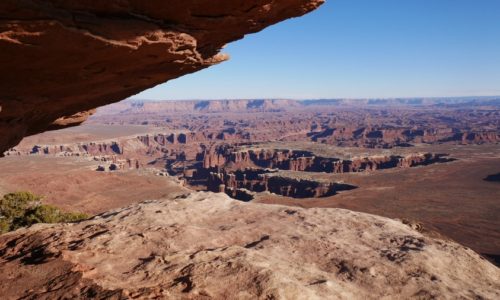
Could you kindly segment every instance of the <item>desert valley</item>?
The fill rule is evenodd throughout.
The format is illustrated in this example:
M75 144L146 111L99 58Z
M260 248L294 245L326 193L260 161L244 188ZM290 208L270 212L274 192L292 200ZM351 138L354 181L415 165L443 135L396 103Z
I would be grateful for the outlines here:
M500 299L500 112L498 48L500 6L496 1L246 0L149 1L135 0L5 0L0 2L0 255L0 299L197 299Z
M295 101L291 100L170 101L164 102L130 100L102 108L82 126L33 136L6 152L0 164L7 173L0 178L0 188L5 191L28 190L45 196L47 202L66 209L73 209L92 214L100 213L147 199L153 199L182 194L192 190L224 193L239 201L307 207L338 207L400 219L430 233L452 239L475 250L498 264L500 253L500 224L496 213L500 208L500 186L495 176L500 170L500 98L486 99L436 99Z

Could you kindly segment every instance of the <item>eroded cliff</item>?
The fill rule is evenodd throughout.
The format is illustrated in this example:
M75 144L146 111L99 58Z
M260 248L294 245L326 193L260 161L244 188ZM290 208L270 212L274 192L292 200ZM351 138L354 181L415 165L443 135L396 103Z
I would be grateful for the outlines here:
M0 78L0 153L17 144L23 137L48 130L80 124L90 115L96 107L122 100L141 91L180 76L200 70L226 60L228 55L219 54L220 49L229 42L241 39L245 34L256 32L270 25L289 18L302 15L318 7L325 0L220 0L216 1L156 0L152 1L130 0L95 1L89 0L72 1L50 0L7 0L0 3L0 63L2 70Z

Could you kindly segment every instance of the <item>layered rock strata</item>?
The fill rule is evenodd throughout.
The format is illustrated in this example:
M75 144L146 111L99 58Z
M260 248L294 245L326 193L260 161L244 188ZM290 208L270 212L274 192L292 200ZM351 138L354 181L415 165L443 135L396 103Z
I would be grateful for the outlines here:
M419 153L411 154L403 156L398 155L361 157L350 159L344 159L316 156L311 152L307 151L268 149L236 151L231 147L223 146L215 149L206 150L201 158L205 169L216 168L221 168L229 165L233 166L242 167L258 166L264 168L298 171L314 172L343 173L367 171L372 171L380 169L403 168L453 161L452 157L448 159L447 154Z
M241 142L278 141L291 141L312 142L340 146L374 148L410 147L418 143L435 144L494 144L500 142L500 98L496 97L485 102L478 97L465 102L459 99L436 99L415 105L405 101L369 101L357 100L340 103L326 99L319 101L268 100L161 101L125 101L100 109L90 122L141 125L147 124L164 127L173 130L188 131L189 140L210 142L219 141Z
M223 192L236 199L240 199L240 194L242 194L242 189L253 192L269 192L287 197L300 198L316 198L332 196L341 191L356 189L356 187L348 184L332 182L327 182L305 179L299 179L281 176L270 170L248 169L243 170L238 170L234 172L228 172L224 170L218 173L211 172L208 177L207 182L207 190L214 192ZM248 201L252 199L244 195L249 193L243 193L243 200Z
M216 2L208 0L195 1L175 0L164 1L116 0L98 2L89 0L77 1L45 0L4 0L0 4L0 65L3 71L0 80L0 153L17 144L25 136L49 130L80 124L99 106L119 101L146 89L174 78L203 69L226 60L227 56L218 53L226 43L240 39L246 34L259 31L270 25L289 18L300 16L318 7L325 0L254 0L246 1L220 0Z

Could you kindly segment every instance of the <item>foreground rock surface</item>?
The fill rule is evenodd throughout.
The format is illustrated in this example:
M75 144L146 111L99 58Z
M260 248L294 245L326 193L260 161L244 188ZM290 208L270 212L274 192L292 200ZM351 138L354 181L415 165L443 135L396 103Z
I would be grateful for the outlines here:
M289 18L300 16L318 7L325 0L217 0L188 1L184 0L116 0L100 1L86 0L72 1L50 0L5 0L0 2L0 65L2 70L0 80L0 153L17 144L25 136L53 129L80 124L99 106L119 101L146 89L174 78L203 69L226 60L228 56L219 54L220 49L227 43L240 39L246 34L259 31L268 26Z
M498 299L500 295L500 271L471 250L452 242L429 238L395 220L339 209L305 209L268 205L251 204L235 201L222 194L195 193L170 200L150 201L109 212L77 224L39 225L17 231L0 237L0 293L5 300L22 297L39 299L72 298L148 298L195 299L343 299L417 298L422 299L441 298Z

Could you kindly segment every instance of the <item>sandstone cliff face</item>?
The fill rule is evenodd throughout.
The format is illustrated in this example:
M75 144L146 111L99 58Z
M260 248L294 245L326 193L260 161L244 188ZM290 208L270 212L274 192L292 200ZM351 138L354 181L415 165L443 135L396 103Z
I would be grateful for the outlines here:
M406 168L437 163L441 163L455 160L451 158L446 158L447 154L417 153L404 156L375 156L354 158L350 160L326 157L315 156L312 152L293 150L266 149L254 150L243 150L235 151L235 149L226 145L222 145L204 151L201 155L201 160L205 169L225 167L230 164L234 168L240 168L256 166L266 168L307 172L347 173L352 172L372 171L380 169L401 168Z
M226 60L228 56L217 54L226 43L242 38L244 34L256 32L270 25L285 19L302 15L318 7L325 0L219 0L215 3L210 0L193 1L189 0L155 0L151 1L129 0L92 1L88 0L69 1L55 0L5 0L0 3L0 63L2 70L0 77L0 153L15 145L25 136L52 129L80 124L92 113L94 108L124 99L141 91L172 79L210 66Z
M277 99L261 99L259 100L207 100L177 101L144 101L129 100L125 101L99 109L99 115L131 115L145 113L161 114L184 113L210 113L233 112L270 112L283 111L287 109L300 107L299 102L293 100Z
M395 220L339 209L304 209L270 205L248 204L232 200L223 194L195 193L182 199L150 201L109 212L78 224L39 225L0 236L0 294L4 300L21 297L43 299L113 298L228 299L373 299L387 298L452 299L498 299L500 295L500 270L469 249L452 242L429 238Z
M454 128L440 128L410 129L391 129L375 128L352 126L339 128L327 126L320 131L309 134L312 141L325 143L329 144L346 143L347 145L351 143L357 146L362 146L370 148L374 148L382 146L384 148L391 148L395 146L407 146L411 143L440 143L451 142L463 144L472 144L495 143L500 142L500 136L498 132L492 131L464 132L464 129Z
M316 198L332 196L341 191L356 189L356 187L348 184L332 182L327 182L305 179L299 179L273 174L277 171L254 169L247 169L243 170L238 170L234 172L228 172L224 170L209 173L207 180L207 190L213 192L224 192L234 198L239 200L250 201L254 197L246 197L242 200L238 196L242 189L251 192L269 192L287 197L300 198Z

